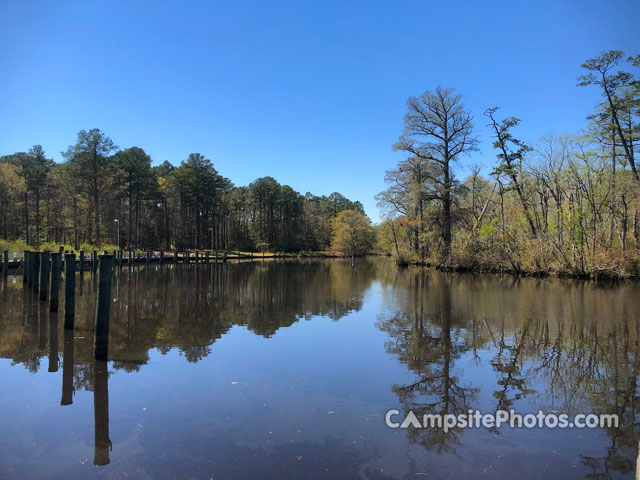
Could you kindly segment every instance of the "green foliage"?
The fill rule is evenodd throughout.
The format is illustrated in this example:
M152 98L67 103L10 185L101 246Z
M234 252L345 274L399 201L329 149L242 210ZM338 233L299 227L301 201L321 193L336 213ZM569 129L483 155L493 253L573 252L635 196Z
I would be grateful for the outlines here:
M588 134L578 138L567 135L545 135L532 145L513 136L520 122L516 117L496 118L497 107L486 110L497 160L489 166L490 178L481 178L478 168L457 188L444 189L444 170L433 168L433 159L425 153L435 149L442 159L442 137L432 137L437 120L432 118L435 108L425 113L421 101L411 98L407 118L412 119L408 132L421 138L431 137L431 142L423 146L407 135L394 147L406 153L396 169L387 171L385 180L390 187L376 197L388 219L378 231L378 249L383 253L393 254L401 264L419 263L466 269L542 274L554 272L559 274L622 277L639 274L638 261L640 249L640 181L634 164L640 139L640 80L622 68L624 52L612 51L584 63L586 74L579 79L581 85L594 85L601 89L603 100L588 118L591 122ZM447 189L451 195L451 223L452 233L451 256L447 255L445 225L448 217L443 200ZM640 55L627 59L631 66L640 67Z
M113 142L101 130L80 131L77 142L64 152L65 164L53 164L38 145L29 152L0 157L0 237L11 239L24 238L30 245L43 241L50 244L67 243L68 249L111 250L119 243L121 247L143 251L149 249L197 249L239 250L250 252L265 250L283 252L329 250L332 234L332 221L340 212L348 209L363 212L362 204L350 200L336 192L328 196L301 195L288 185L282 185L271 177L260 178L247 187L236 187L216 170L211 160L198 153L193 153L177 167L166 161L154 167L148 154L137 146L118 151Z

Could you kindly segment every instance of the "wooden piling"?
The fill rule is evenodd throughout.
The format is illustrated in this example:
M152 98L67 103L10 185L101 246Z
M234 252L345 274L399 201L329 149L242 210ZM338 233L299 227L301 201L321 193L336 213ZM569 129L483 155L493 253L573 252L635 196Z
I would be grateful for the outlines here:
M93 250L92 255L92 267L93 271L96 271L97 269L97 262L98 260L97 255L97 251L95 250Z
M8 275L8 270L9 254L8 250L4 250L3 257L3 277L7 277Z
M105 253L99 257L99 279L95 323L95 339L94 356L96 360L101 360L106 361L108 356L109 322L111 298L111 291L113 268L113 256L109 255Z
M177 262L177 252L174 248L173 252L173 256L172 260L173 264L176 264Z
M162 249L160 250L160 254L159 261L160 265L162 265L164 257L164 253Z
M28 286L28 281L30 265L29 261L30 251L26 249L23 253L23 283L27 283Z
M28 283L28 287L33 287L34 272L35 264L34 258L35 256L35 252L31 251L29 253L29 264Z
M39 289L39 285L40 263L40 252L34 252L33 257L33 280L32 278L33 286L33 292L38 293Z
M60 279L61 267L61 253L51 253L51 270L50 293L50 312L58 312L59 294Z
M84 271L85 255L84 250L81 250L79 254L79 263L80 261L79 271L82 272Z
M42 301L47 301L49 279L50 269L50 262L51 256L50 251L47 250L40 253L40 283L39 287L40 291L39 300Z
M223 253L223 262L226 262L227 260L227 253L225 250Z
M64 258L65 270L65 310L64 329L74 329L75 305L75 254L71 253L66 253Z

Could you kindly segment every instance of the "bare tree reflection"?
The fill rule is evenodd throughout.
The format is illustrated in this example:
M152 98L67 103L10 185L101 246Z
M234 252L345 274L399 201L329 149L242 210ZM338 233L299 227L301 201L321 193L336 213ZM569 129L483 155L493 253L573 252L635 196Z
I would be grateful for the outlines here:
M468 411L475 389L461 385L454 372L456 360L471 348L463 330L452 324L452 296L450 279L445 277L436 282L431 282L429 274L422 272L412 275L412 288L407 303L397 305L398 309L390 318L380 318L379 327L390 334L392 341L387 344L387 350L396 355L416 376L416 381L406 385L394 385L392 388L404 406L405 413L411 411L422 421L424 414L434 415L457 414ZM410 441L441 453L455 451L453 447L461 442L462 429L453 429L445 433L444 429L427 425L422 429L408 428L407 434Z

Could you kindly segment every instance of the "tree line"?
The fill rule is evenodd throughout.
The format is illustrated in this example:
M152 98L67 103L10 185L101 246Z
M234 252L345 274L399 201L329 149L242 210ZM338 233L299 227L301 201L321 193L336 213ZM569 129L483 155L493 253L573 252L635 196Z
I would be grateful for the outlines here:
M367 232L371 228L361 203L349 199L337 192L326 196L302 195L289 186L280 184L272 177L259 178L247 186L236 186L216 170L212 162L202 154L192 153L176 167L167 161L155 166L147 153L140 147L121 149L100 129L79 131L76 142L63 153L64 161L58 164L48 157L40 144L26 151L0 157L0 236L7 242L22 240L24 244L36 247L49 243L70 245L77 250L110 244L133 249L233 249L245 251L277 251L281 252L324 251L332 248L350 254L346 224L343 220L353 217L367 224ZM337 218L346 210L351 214Z
M408 100L403 132L393 149L404 154L397 167L386 172L387 189L377 195L378 204L386 216L379 230L379 248L396 257L398 263L431 263L445 267L543 273L552 272L580 275L623 276L640 273L640 182L635 161L640 135L640 80L632 71L640 66L640 55L625 58L623 51L613 50L585 62L577 86L597 88L602 95L589 118L588 128L577 134L547 134L530 143L517 137L518 118L502 114L498 107L486 108L483 119L492 136L495 159L490 168L474 166L468 178L459 179L454 168L457 161L478 150L477 130L470 111L463 105L463 97L454 90L440 87Z

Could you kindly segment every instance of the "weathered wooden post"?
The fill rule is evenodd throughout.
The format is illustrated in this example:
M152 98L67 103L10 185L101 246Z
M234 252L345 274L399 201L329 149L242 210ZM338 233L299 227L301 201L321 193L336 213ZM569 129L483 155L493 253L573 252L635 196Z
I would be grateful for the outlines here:
M36 293L39 291L39 285L40 263L40 252L34 252L33 259L33 265L34 263L33 272L33 292Z
M7 277L8 275L8 270L9 254L8 250L4 250L3 257L3 277Z
M30 251L26 249L23 253L23 283L27 283L28 285L29 269L30 269L29 258Z
M162 267L162 265L164 257L164 253L162 249L161 248L160 253L159 262Z
M106 361L108 356L109 322L111 298L111 291L113 268L113 256L109 255L105 253L99 257L99 279L95 323L95 337L94 356L96 360L101 360Z
M79 259L80 263L79 271L82 272L84 271L85 255L84 250L81 250L79 255Z
M227 254L226 249L223 253L223 262L226 262L227 260Z
M97 255L97 251L95 250L93 250L92 255L92 267L93 271L96 271L97 269L97 262L98 260Z
M64 261L65 267L65 310L64 329L74 329L75 305L75 254L71 253L65 253Z
M41 252L40 257L40 262L41 266L40 273L40 284L39 286L40 292L39 298L42 302L47 300L50 269L50 261L51 255L49 250Z
M50 312L58 312L59 294L60 277L61 269L61 253L51 253L51 271L50 294Z
M205 256L205 263L209 263L210 252L208 251L206 251Z
M177 252L174 248L173 253L172 263L175 265L177 262Z
M73 385L74 375L74 332L70 330L65 330L64 333L63 360L62 394L61 406L70 405L73 403L73 395L74 389Z
M29 259L29 268L28 285L29 287L33 287L34 280L35 260L35 252L31 251L30 250Z
M110 452L112 443L109 434L109 409L108 386L108 365L106 361L95 361L94 376L94 457L94 465L99 466L110 464Z

